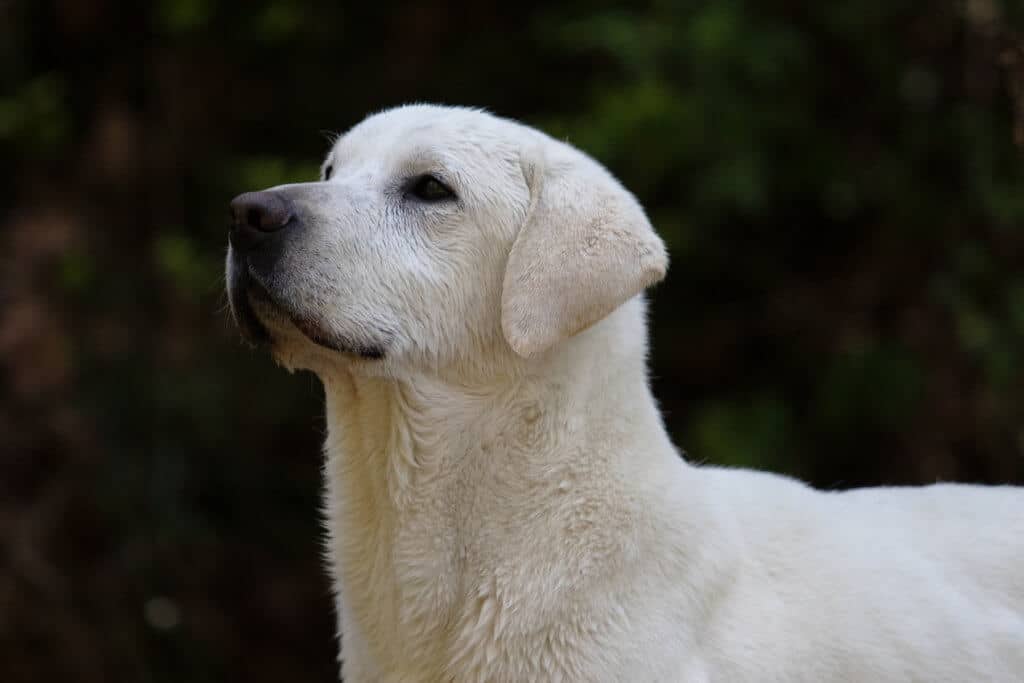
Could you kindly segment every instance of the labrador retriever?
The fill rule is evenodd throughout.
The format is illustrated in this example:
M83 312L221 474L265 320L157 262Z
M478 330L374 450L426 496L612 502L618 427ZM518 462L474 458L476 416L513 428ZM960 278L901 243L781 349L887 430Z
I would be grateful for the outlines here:
M526 126L472 109L414 105L374 114L333 143L319 180L239 195L233 202L226 277L234 317L246 337L266 344L281 365L315 371L324 385L327 408L325 516L341 640L342 675L349 683L474 681L929 682L1024 681L1024 488L953 485L821 492L779 475L687 464L670 442L647 382L644 290L665 276L667 255L638 202L602 166L579 151Z

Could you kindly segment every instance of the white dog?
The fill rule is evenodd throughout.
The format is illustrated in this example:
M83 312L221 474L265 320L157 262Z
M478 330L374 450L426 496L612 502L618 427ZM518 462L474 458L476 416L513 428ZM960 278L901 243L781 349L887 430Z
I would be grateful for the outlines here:
M1024 681L1024 489L950 485L826 493L777 475L688 465L670 443L648 386L643 290L665 276L667 253L635 199L602 167L579 151L522 125L469 109L409 105L372 116L337 140L324 162L322 181L284 186L235 198L227 270L233 313L248 337L267 342L282 365L315 371L324 384L327 404L326 513L346 682L490 681L939 682Z

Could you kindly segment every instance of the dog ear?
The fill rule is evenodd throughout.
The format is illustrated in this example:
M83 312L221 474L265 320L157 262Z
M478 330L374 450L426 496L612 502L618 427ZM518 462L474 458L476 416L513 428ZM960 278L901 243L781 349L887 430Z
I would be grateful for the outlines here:
M520 356L530 357L600 321L619 306L665 276L668 261L665 248L636 199L598 163L570 146L548 140L522 156L521 164L531 198L530 209L511 250L504 277L501 316L502 329L508 343Z

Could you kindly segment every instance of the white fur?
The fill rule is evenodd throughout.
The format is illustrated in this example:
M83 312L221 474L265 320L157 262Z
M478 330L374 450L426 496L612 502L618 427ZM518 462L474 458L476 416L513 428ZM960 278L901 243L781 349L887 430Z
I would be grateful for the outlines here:
M414 105L374 115L338 140L324 164L334 167L329 181L276 188L296 198L307 232L260 281L281 301L346 339L388 341L384 360L361 359L314 346L272 306L255 302L256 310L274 336L274 354L288 366L313 369L323 381L327 400L326 509L329 558L337 592L343 676L348 683L464 681L869 681L1024 681L1024 492L1018 488L949 485L827 493L770 473L693 466L683 461L667 436L647 382L645 309L638 292L664 271L663 251L631 197L590 158L531 129L478 111ZM502 325L503 291L507 306L512 250L545 252L516 242L541 205L574 207L579 216L563 218L552 208L540 226L559 258L530 257L518 309L526 323ZM422 206L402 195L402 180L426 171L445 177L459 201ZM621 231L645 246L624 253L621 241L596 255L600 269L581 269L559 230L577 230L591 247ZM559 291L547 290L551 268L565 268ZM537 187L530 179L538 173L556 176ZM548 312L530 318L530 300ZM579 320L559 320L567 306ZM536 194L573 191L573 197Z

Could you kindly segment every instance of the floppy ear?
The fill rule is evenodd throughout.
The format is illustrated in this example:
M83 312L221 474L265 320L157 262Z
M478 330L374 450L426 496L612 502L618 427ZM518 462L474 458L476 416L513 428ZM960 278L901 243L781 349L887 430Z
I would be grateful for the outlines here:
M595 161L567 145L548 140L544 146L539 145L520 161L531 195L531 208L510 253L503 282L501 321L506 340L520 356L530 357L598 322L629 299L664 277L668 265L665 248L635 198Z

